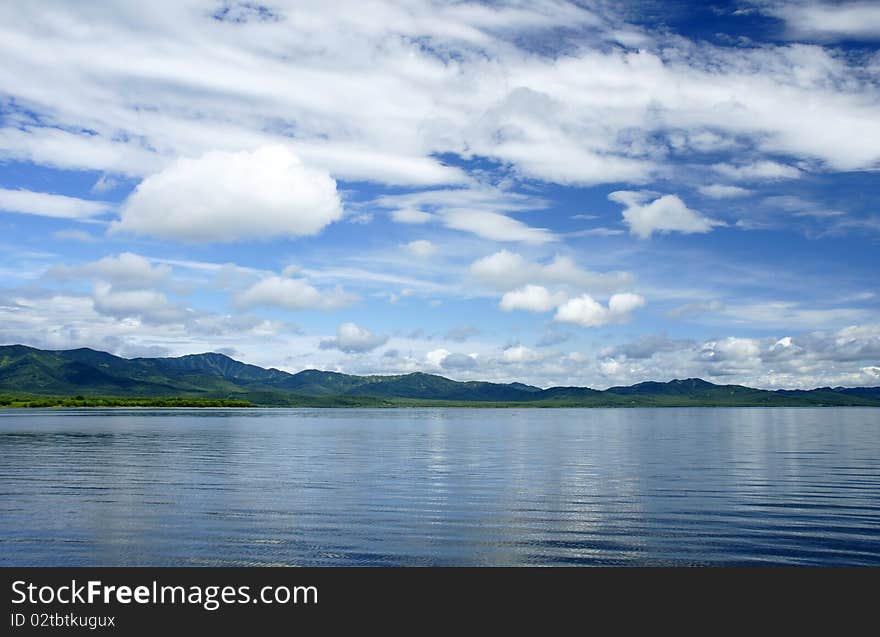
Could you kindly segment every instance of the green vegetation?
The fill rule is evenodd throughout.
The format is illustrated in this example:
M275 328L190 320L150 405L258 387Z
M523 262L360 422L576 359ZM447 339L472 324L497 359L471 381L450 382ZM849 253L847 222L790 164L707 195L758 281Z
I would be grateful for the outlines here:
M519 383L459 382L435 375L420 373L390 376L359 376L309 369L295 374L248 365L216 353L197 354L174 358L146 358L126 359L90 349L46 351L18 345L0 347L0 393L0 407L237 407L260 406L297 407L536 407L806 406L880 406L880 387L766 391L737 385L716 385L700 379L674 380L666 383L648 382L601 391L580 387L555 387L544 389Z
M86 397L79 395L74 397L44 396L0 396L0 407L13 408L37 408L60 407L65 408L88 407L145 407L160 408L183 407L222 407L226 408L235 407L254 407L252 403L242 400L208 399L172 397L147 398L101 397Z

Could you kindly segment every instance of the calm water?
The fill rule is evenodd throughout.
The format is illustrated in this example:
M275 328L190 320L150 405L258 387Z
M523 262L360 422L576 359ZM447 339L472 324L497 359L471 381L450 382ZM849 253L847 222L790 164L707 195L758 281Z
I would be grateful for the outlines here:
M0 565L594 565L789 564L880 565L880 408L774 409L493 410L489 409L342 410L0 411Z

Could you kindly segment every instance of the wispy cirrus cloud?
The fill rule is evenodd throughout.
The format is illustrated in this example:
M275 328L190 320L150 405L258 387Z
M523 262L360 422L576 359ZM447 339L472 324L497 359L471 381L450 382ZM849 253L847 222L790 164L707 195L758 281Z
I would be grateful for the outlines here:
M64 167L148 175L185 156L196 157L210 151L247 151L284 140L308 164L329 172L335 179L429 186L468 183L467 171L437 159L444 154L490 158L524 177L559 184L643 183L662 170L670 145L681 151L724 150L725 139L746 138L761 152L810 158L844 171L870 167L879 160L876 85L844 81L859 71L848 58L817 46L723 47L649 34L630 46L620 46L621 21L608 6L591 11L570 3L547 0L526 5L502 4L489 10L478 3L375 3L367 20L356 3L337 5L331 20L324 6L307 4L278 10L277 20L232 22L215 19L206 5L163 3L160 11L110 5L101 11L54 4L49 22L38 5L3 9L0 51L7 62L2 90L39 116L0 129L0 151L4 156ZM842 32L871 24L871 6L856 2L844 5ZM554 30L582 37L581 45L552 51L529 45ZM792 15L830 15L825 4L781 5ZM38 53L47 42L59 53L50 62ZM174 34L172 47L160 46L162 32ZM74 34L87 27L97 37L77 38ZM676 146L682 130L690 142ZM805 26L824 21L804 18Z
M105 214L113 210L113 205L102 201L88 200L56 194L38 192L22 189L12 189L0 188L0 211L65 219L86 219Z
M761 10L784 20L792 38L804 37L825 40L880 40L880 8L873 2L862 0L843 2L829 2L814 0L802 0L798 2L775 2L761 3L758 6Z

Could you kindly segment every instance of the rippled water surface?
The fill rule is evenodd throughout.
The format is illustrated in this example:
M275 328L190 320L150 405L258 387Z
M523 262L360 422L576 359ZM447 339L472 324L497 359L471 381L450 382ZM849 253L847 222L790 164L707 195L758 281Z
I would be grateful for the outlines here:
M545 409L0 411L0 565L598 565L785 564L880 565L880 409L861 408L777 409Z

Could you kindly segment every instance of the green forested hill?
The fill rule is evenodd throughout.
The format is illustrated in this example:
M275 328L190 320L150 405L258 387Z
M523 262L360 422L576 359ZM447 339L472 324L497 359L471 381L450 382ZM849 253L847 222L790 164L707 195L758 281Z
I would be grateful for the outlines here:
M332 406L455 405L490 406L785 406L850 405L880 406L880 388L828 388L769 391L734 385L716 385L700 379L647 382L602 391L580 387L555 387L544 389L519 383L460 382L425 373L388 376L359 376L309 369L296 374L245 364L219 353L205 353L172 358L123 358L87 348L61 351L46 351L20 345L0 346L0 395L8 397L64 397L134 399L189 399L193 405L199 400L234 400L259 405Z

